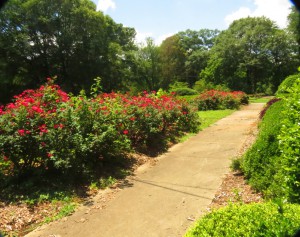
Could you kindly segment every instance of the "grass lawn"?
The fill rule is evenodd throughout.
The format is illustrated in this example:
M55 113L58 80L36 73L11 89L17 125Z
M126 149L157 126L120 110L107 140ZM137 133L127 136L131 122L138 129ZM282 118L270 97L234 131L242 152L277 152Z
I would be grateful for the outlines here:
M199 127L199 129L200 131L208 127L216 122L221 119L235 112L235 110L231 110L228 109L224 110L215 110L203 111L199 111L198 114L200 118L201 124ZM189 133L185 135L180 139L180 142L183 142L187 140L191 137L195 135L195 133Z
M198 114L200 118L201 121L200 130L202 130L208 127L212 124L221 119L233 113L236 110L231 110L227 109L225 110L219 110L203 111L199 111Z
M272 96L258 97L250 96L249 101L249 103L266 103L271 99L274 97Z

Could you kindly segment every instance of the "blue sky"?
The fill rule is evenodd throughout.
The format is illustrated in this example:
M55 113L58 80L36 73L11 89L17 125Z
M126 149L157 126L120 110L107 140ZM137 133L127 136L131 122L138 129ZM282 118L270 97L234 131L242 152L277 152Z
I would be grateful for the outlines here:
M125 26L134 27L137 32L137 41L141 42L148 36L154 38L157 44L161 43L163 39L176 33L182 31L189 29L193 30L197 30L205 28L212 29L217 29L221 30L226 29L233 20L249 16L265 16L276 22L278 26L282 28L286 26L286 19L292 5L289 0L150 0L146 1L136 0L93 0L97 6L97 9L112 17L115 22L121 23Z

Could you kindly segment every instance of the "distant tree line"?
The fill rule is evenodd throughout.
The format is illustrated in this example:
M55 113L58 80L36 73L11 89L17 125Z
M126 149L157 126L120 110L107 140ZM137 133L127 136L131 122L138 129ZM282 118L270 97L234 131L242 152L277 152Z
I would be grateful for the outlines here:
M274 22L264 17L246 18L234 21L227 30L222 31L205 29L180 32L164 40L161 45L157 46L152 38L147 38L144 45L135 43L135 29L124 26L115 22L108 16L96 10L96 6L91 0L65 0L55 1L33 0L10 0L0 13L0 103L8 102L16 94L27 88L36 88L45 82L46 77L57 77L57 82L64 90L76 94L81 90L88 92L96 77L100 77L103 91L130 91L134 93L144 90L157 90L161 88L167 90L176 83L192 88L196 85L223 85L233 90L240 90L250 93L266 92L271 93L275 91L280 83L286 76L294 73L299 63L300 37L298 12L293 8L288 18L289 24L287 29L279 29Z

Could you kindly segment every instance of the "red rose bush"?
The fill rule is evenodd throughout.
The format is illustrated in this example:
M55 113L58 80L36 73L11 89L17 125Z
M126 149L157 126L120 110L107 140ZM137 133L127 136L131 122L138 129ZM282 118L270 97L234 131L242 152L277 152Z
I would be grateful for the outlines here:
M59 173L78 174L88 173L107 162L112 162L125 157L129 152L136 151L146 152L157 148L164 149L169 141L172 141L185 132L196 132L199 124L197 115L186 102L179 100L172 96L164 95L159 97L153 92L149 93L145 92L138 96L131 96L127 94L109 93L104 93L89 99L83 93L78 96L70 96L62 90L49 79L47 83L36 90L27 90L15 97L14 102L0 108L0 172L5 175L17 176L26 173L36 172L40 174L59 171Z

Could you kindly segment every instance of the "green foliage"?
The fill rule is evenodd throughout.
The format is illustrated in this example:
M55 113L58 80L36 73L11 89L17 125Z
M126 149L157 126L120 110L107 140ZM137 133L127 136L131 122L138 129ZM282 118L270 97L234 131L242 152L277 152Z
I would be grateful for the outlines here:
M16 98L15 103L8 104L0 117L0 143L1 159L11 164L10 169L6 172L13 176L18 176L33 172L41 174L50 173L59 170L62 172L77 174L82 174L96 168L97 164L101 163L101 159L106 160L122 156L130 150L129 141L126 136L120 134L115 128L114 124L105 123L106 118L103 114L95 113L92 101L80 96L70 98L55 85L48 84L35 91L26 91Z
M0 40L0 102L7 102L15 94L29 88L33 88L43 83L44 78L57 75L59 84L67 91L77 94L82 89L88 91L93 83L93 78L100 76L102 80L103 90L123 89L123 83L132 76L128 71L131 61L129 55L134 48L135 29L124 27L120 24L115 23L111 18L96 10L96 6L91 0L68 0L54 1L32 0L11 0L0 11L0 27L1 31Z
M293 86L297 81L300 81L300 74L296 74L294 75L288 76L280 85L278 88L277 92L276 93L277 96L284 96L284 94L288 94Z
M227 30L220 33L215 42L214 48L212 47L209 60L207 66L200 74L200 78L206 81L215 84L226 84L232 90L242 90L249 94L258 93L258 92L269 93L275 92L282 79L294 72L295 69L298 64L296 53L297 49L295 40L285 31L280 29L270 20L264 17L249 17L234 21Z
M273 97L264 97L261 95L252 95L254 96L250 96L249 101L251 103L266 103Z
M183 88L188 88L188 84L187 82L183 82L177 81L175 82L168 87L170 87L170 91L173 91L174 89Z
M275 102L282 100L279 98L275 98L277 97L270 99L266 104L262 110L260 112L259 117L261 120L264 116L266 112L270 107L272 104L277 103Z
M256 141L253 145L247 152L243 158L242 163L242 169L249 180L249 183L256 189L260 190L266 194L269 187L274 180L274 176L276 172L279 168L277 164L278 159L280 159L280 151L278 145L279 145L277 137L280 131L281 127L281 121L285 118L282 112L284 108L284 101L278 101L270 106L266 112L259 126L260 130L259 134Z
M236 158L232 159L230 167L233 171L241 171L242 169L242 163L240 158Z
M212 236L235 237L242 236L257 237L261 236L270 237L276 236L277 237L292 237L300 227L300 206L293 204L286 204L264 203L256 204L238 205L229 205L229 206L212 212L206 215L202 218L186 233L185 237L207 237Z
M300 183L300 167L298 162L300 153L300 127L299 129L300 119L299 113L300 109L299 104L300 96L300 82L297 81L286 91L290 93L280 101L276 98L267 103L271 105L268 110L263 110L261 114L263 119L260 125L260 131L256 142L248 151L242 161L242 169L245 173L251 185L255 188L264 193L266 197L273 198L281 198L290 202L295 202L299 203ZM287 81L282 83L289 84L290 78Z
M192 103L194 99L199 95L197 94L198 95L192 95L180 96L178 97L185 100L189 103Z
M180 82L179 81L175 82L176 83L170 85L170 90L168 90L172 93L174 93L179 96L192 95L197 95L198 93L198 92L190 88L189 87L187 82Z
M184 66L182 69L183 74L181 80L183 80L191 86L198 80L198 75L207 65L209 58L210 54L210 50L213 46L216 38L220 31L216 30L202 29L198 31L188 30L181 32L176 34L180 39L179 43L180 47L185 53L185 59Z
M175 82L175 83L170 85L170 90L168 90L172 93L174 93L179 96L191 95L195 95L198 94L197 91L194 90L188 87L188 83L186 82Z
M100 94L103 88L101 84L101 78L99 77L97 77L93 80L95 81L93 85L91 86L90 93L93 97L95 97L99 94Z
M54 216L50 217L46 217L43 222L44 223L50 223L50 222L58 220L63 218L64 217L68 216L74 212L77 206L77 204L75 203L66 203L60 210L58 214Z
M194 103L200 111L203 110L233 109L237 109L243 104L248 104L248 98L246 94L242 92L238 91L232 92L228 92L212 90L209 90L204 92L197 97L195 98Z
M161 76L162 76L161 86L164 90L168 88L170 84L172 84L177 81L183 81L184 75L184 70L181 70L184 68L186 55L185 57L185 50L181 47L180 42L180 38L178 35L174 35L170 37L169 37L164 40L160 46L160 56L162 64L162 72Z
M197 82L196 80L194 87L193 85L193 89L201 93L202 92L209 90L215 90L229 92L230 90L226 85L218 84L219 85L214 85L213 83L205 81L206 80L198 80Z
M221 119L233 113L236 110L231 110L227 109L225 110L214 110L202 111L198 111L198 114L200 118L201 122L200 129L202 130Z
M187 30L176 34L170 37L163 41L160 47L160 57L162 61L162 87L167 89L169 85L173 83L178 81L187 83L188 87L192 87L198 79L198 75L200 71L204 69L207 65L208 60L210 55L210 50L214 44L215 39L219 32L218 30L201 29L200 31Z
M293 6L289 15L288 16L288 25L287 30L291 33L293 38L294 38L298 45L298 58L300 58L300 18L299 13L295 6Z
M285 98L286 104L284 112L283 110L284 117L281 129L278 138L280 153L280 158L278 162L278 166L280 168L274 178L274 184L271 188L272 192L286 199L291 202L300 202L300 161L299 163L300 155L300 81L298 80L293 86L290 91L290 97Z
M176 95L182 96L189 95L194 95L198 94L198 92L190 88L177 88L171 91L177 94Z
M100 189L98 188L104 189L115 184L117 181L117 179L111 176L110 176L106 178L101 178L97 181L96 182L92 182L90 186L90 189L96 189L94 190Z
M146 38L146 45L141 45L138 49L134 54L134 62L132 66L133 74L133 81L128 83L132 85L131 91L132 89L138 92L146 90L147 91L151 91L158 90L161 85L161 60L158 46L156 46L152 38Z
M208 127L216 122L221 119L233 113L235 110L211 110L207 111L198 111L197 113L200 119L201 123L198 128L200 129L198 130L202 130ZM189 133L180 138L180 142L183 142L189 139L192 136L196 134L194 133Z
M16 101L0 108L0 174L2 178L40 175L60 173L72 177L77 175L88 176L95 171L105 163L116 163L125 158L128 153L134 149L142 151L160 152L167 148L167 143L174 140L184 132L193 132L197 131L199 123L197 115L186 102L179 100L174 97L162 95L158 97L146 92L142 95L133 97L132 96L113 93L109 94L103 94L88 100L83 93L79 96L71 98L49 79L48 83L37 90L28 90L15 97Z

